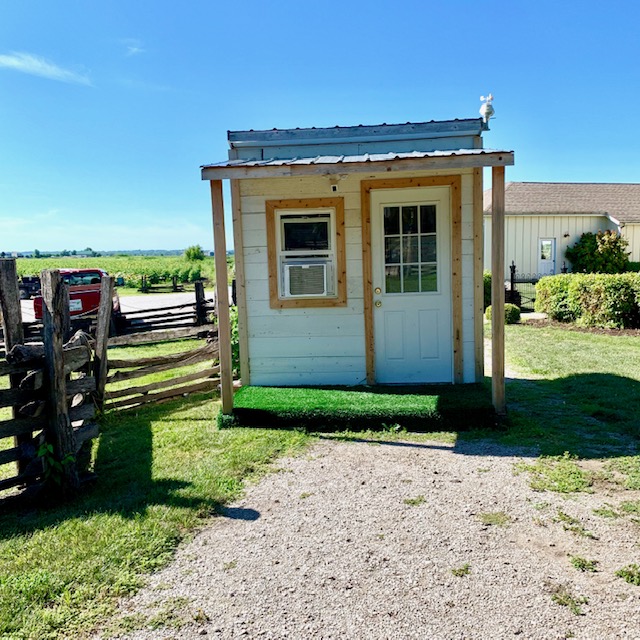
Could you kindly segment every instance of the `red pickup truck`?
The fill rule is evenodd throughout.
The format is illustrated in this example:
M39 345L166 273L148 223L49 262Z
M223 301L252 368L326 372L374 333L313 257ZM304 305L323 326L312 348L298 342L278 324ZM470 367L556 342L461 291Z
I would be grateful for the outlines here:
M100 302L101 282L102 277L108 275L106 271L99 269L59 269L63 281L69 286L69 307L72 323L80 325L85 318L89 323L89 316L96 316ZM118 295L114 288L112 308L111 334L121 325L122 317ZM42 320L43 314L43 300L41 295L34 297L34 311L36 320Z

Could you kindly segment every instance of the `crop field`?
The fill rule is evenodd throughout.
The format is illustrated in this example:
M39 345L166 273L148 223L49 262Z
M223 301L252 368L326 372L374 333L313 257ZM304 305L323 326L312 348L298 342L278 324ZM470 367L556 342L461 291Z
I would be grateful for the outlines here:
M188 261L183 256L105 256L84 258L68 257L36 258L17 258L17 265L18 275L39 275L42 270L47 269L78 268L101 268L105 270L111 275L124 278L126 287L139 287L142 276L146 276L150 284L155 284L164 280L169 280L176 276L179 282L192 282L201 278L214 279L214 257L207 257L203 260Z

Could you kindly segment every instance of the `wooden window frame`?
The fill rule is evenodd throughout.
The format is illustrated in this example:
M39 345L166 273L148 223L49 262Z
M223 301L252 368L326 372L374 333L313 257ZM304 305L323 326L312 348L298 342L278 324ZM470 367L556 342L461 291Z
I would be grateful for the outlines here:
M345 229L344 216L344 200L341 196L331 198L316 198L273 200L266 201L267 242L270 307L275 309L332 307L347 306ZM335 227L332 231L335 242L336 295L324 297L306 297L286 298L280 297L278 284L280 275L278 263L277 236L279 229L277 211L290 210L304 210L333 209Z

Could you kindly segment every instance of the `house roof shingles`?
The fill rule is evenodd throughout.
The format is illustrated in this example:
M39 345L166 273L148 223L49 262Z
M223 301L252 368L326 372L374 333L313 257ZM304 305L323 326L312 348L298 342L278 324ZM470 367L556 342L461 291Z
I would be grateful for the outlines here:
M510 215L607 215L623 223L640 224L640 184L634 183L564 183L508 182L505 188L505 214ZM488 214L491 210L491 190L484 191L484 211Z

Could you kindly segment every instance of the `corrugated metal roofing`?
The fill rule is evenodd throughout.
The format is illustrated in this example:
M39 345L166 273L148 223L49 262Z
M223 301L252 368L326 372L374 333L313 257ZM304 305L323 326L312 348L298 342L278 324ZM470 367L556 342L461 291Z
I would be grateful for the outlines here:
M508 182L505 188L505 214L510 215L597 215L610 216L619 222L640 224L640 184L634 183L560 183ZM484 192L484 212L491 212L491 189Z
M513 152L487 149L458 149L450 150L400 152L393 152L373 154L368 153L355 155L328 155L309 157L299 157L288 159L269 159L261 160L251 159L229 160L222 162L204 165L200 168L206 169L211 168L269 167L274 166L317 165L329 165L372 162L381 162L401 159L446 157L459 156L478 156L492 154L509 154Z
M436 137L440 135L479 135L488 128L481 118L474 118L416 123L368 125L324 127L260 130L228 131L227 135L230 146L234 148L241 146L267 146L289 142L316 144L329 140L334 141L342 139L365 140L382 138L388 140L405 138L428 137Z

